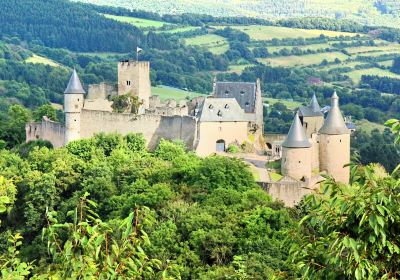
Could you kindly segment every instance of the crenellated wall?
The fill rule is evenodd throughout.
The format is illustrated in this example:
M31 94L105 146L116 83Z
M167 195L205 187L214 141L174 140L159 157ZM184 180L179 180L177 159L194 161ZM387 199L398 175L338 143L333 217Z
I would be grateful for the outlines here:
M42 140L46 140L52 143L55 148L63 147L64 143L65 127L60 123L52 121L45 117L41 122L34 122L26 124L26 142L33 141L41 139Z
M83 109L81 115L81 138L88 138L100 132L109 133L118 133L122 134L135 133L142 133L144 136L150 149L154 149L160 140L162 138L170 140L182 140L186 145L192 151L197 131L197 122L194 117L186 116L171 116L149 115L140 115L115 113L100 111L87 110Z

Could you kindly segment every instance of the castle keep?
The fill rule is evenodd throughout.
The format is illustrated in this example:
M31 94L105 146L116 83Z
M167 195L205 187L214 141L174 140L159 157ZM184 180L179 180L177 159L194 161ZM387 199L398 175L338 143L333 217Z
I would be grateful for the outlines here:
M202 156L225 151L230 144L240 145L246 142L257 151L262 152L264 147L262 138L263 124L263 106L259 80L255 83L227 83L214 81L214 90L212 95L208 97L199 97L189 101L183 100L179 102L171 99L161 103L159 96L151 96L150 69L150 63L145 61L123 61L118 63L118 84L111 84L103 83L89 86L87 95L75 70L74 70L64 94L65 125L53 122L45 118L39 123L29 123L26 127L26 141L41 139L50 141L54 147L59 147L67 144L72 141L84 138L88 138L98 133L142 133L146 139L149 150L155 148L160 139L179 140L183 141L189 150L193 150ZM114 104L116 98L127 96L128 106L121 111L116 112Z

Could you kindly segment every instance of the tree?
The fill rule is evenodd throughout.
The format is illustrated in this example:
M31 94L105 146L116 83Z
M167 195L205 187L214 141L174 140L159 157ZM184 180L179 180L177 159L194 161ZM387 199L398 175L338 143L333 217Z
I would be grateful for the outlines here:
M327 178L323 185L321 193L307 197L303 206L307 214L300 223L303 229L304 236L300 236L299 241L291 250L291 258L297 264L304 278L312 279L333 279L344 278L367 279L396 279L400 272L400 248L398 243L400 216L399 210L400 202L399 167L390 175L376 164L371 164L365 167L352 165L351 170L351 183L347 185L336 182L331 178ZM400 132L399 120L391 120L386 123L392 126L393 131L399 138Z
M45 116L51 120L58 122L57 113L53 106L49 104L45 104L37 108L33 113L33 119L38 122L41 121L44 116Z
M8 111L8 115L4 122L5 123L0 123L0 139L1 139L7 142L8 147L12 147L25 141L25 125L30 121L31 117L29 110L20 105L11 105Z

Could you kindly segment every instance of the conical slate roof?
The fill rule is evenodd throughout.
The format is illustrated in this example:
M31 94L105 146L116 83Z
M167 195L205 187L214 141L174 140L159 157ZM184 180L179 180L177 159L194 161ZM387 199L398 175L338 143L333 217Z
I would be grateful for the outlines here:
M64 90L64 94L85 94L85 92L83 88L77 73L75 69L74 69L70 79L67 87L65 91Z
M312 98L310 106L313 112L319 112L320 114L321 110L321 109L315 94L314 94Z
M282 144L283 147L290 148L307 148L311 147L311 145L307 137L300 121L298 113L296 113L296 115L285 140Z
M343 134L350 134L350 130L347 127L344 121L343 117L339 108L339 98L335 91L331 99L331 108L326 119L325 120L324 124L320 130L319 131L320 134L338 135Z
M299 109L299 115L304 117L308 117L323 116L323 114L321 111L321 109L315 94L314 94L311 100L310 105L306 106L301 106Z

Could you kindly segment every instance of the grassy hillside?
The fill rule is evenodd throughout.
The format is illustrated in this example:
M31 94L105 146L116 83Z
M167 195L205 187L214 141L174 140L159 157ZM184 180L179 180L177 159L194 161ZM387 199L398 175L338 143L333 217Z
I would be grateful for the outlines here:
M358 33L341 32L325 30L316 30L310 29L310 30L294 28L290 28L273 26L264 26L253 25L249 26L234 26L233 28L237 29L249 35L251 39L258 40L270 40L274 38L280 39L285 38L295 38L299 37L308 38L314 38L319 36L322 34L329 37L346 36L356 36Z
M399 16L400 2L396 1L383 0L380 7L375 6L376 0L287 0L283 1L265 0L254 1L248 0L204 0L200 1L192 0L166 0L162 1L154 0L138 0L134 1L128 0L73 0L77 1L102 5L107 5L124 7L130 9L138 9L165 14L188 13L208 14L216 16L240 16L259 17L269 19L276 19L292 17L314 16L334 18L344 18L358 21L363 24L374 25L398 26L400 22Z

